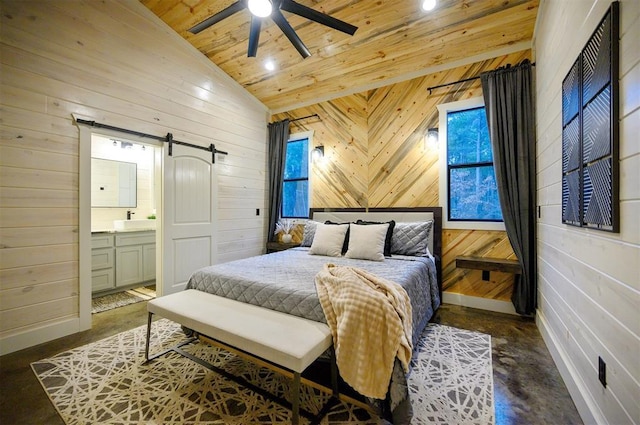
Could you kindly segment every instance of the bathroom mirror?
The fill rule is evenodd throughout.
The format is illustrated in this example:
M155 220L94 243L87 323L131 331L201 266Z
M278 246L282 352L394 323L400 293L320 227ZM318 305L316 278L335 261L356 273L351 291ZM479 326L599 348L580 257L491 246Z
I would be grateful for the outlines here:
M137 207L137 164L134 163L92 158L91 167L92 185L91 192L91 207L121 207L133 208Z

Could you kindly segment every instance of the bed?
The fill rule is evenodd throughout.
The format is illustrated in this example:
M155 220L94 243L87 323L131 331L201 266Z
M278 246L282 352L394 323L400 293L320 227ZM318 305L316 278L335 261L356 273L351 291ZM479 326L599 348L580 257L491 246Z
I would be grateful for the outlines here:
M314 278L326 263L350 266L363 269L374 275L399 283L407 292L411 301L413 320L413 341L414 347L422 331L439 306L441 298L441 207L425 207L409 209L371 209L367 211L331 209L312 209L306 226L302 246L261 256L253 257L207 267L194 272L187 285L187 289L196 289L235 300L260 306L320 322L327 322L316 291ZM348 258L343 256L308 255L312 252L313 227L320 223L347 223L372 224L387 223L392 220L394 224L385 242L387 254L382 261ZM345 241L345 251L348 245Z

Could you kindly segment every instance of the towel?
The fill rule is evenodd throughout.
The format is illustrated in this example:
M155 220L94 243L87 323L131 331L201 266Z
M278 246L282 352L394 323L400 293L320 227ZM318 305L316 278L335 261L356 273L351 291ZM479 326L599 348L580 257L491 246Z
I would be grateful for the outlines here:
M332 333L337 364L340 374L344 381L361 394L368 397L379 399L385 399L389 386L396 357L407 374L412 352L412 308L407 292L397 283L378 277L358 268L327 264L315 277L315 283L321 305Z

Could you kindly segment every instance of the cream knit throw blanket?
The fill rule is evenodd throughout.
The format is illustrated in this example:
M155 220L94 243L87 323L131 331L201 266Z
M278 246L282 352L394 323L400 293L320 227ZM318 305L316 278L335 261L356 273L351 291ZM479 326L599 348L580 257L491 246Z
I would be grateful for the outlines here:
M341 376L347 383L364 396L380 399L386 398L396 356L407 373L412 351L412 311L409 298L404 288L394 282L380 278L358 268L326 264L321 272L316 275L315 282L320 302L332 333L338 368Z

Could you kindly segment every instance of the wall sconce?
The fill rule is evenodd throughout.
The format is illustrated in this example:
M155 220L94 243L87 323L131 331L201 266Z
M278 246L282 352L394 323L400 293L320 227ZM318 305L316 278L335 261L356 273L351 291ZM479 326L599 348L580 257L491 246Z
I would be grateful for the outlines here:
M425 150L434 149L432 150L437 150L439 146L439 137L438 128L429 128L425 137Z
M312 161L314 162L318 161L324 157L324 146L321 145L314 148L312 152Z

